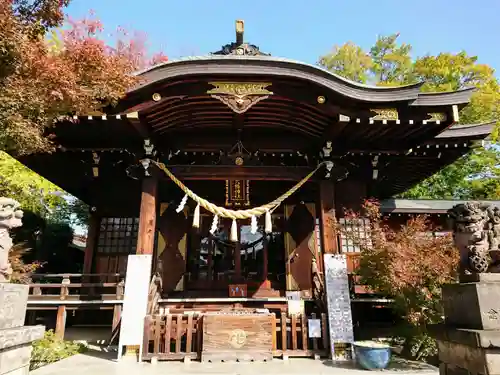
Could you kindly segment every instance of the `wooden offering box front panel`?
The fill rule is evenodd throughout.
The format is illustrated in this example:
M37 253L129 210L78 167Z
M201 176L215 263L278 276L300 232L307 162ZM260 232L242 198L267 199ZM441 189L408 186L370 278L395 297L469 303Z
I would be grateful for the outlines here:
M225 361L269 361L273 359L272 350L272 328L273 320L271 314L207 314L203 316L203 332L202 353L201 360L214 362Z

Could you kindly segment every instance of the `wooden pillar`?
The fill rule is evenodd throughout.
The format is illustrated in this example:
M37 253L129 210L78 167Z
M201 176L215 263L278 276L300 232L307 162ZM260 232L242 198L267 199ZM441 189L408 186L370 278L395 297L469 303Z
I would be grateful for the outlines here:
M271 287L271 283L268 279L268 239L267 234L264 234L263 247L263 282L262 286L265 288L269 288Z
M326 254L338 253L338 241L335 226L335 203L334 184L330 181L321 181L320 184L319 210L320 226L320 236L322 252ZM322 265L322 262L318 263Z
M64 305L60 305L59 307L58 305L56 320L55 335L60 339L64 339L65 330L66 322L66 306Z
M120 323L121 319L122 308L122 304L115 304L113 310L112 332L112 336L117 329ZM116 289L116 294L115 299L118 300L123 300L124 296L124 294L125 280L123 279L117 284Z
M85 248L83 270L83 274L87 274L92 273L93 257L96 247L98 236L100 222L100 218L96 213L91 213L88 226L86 246Z
M156 212L157 204L158 182L155 177L145 177L142 182L142 188L140 209L139 216L139 223L137 239L136 254L154 254L154 247L156 232ZM126 346L126 355L134 354L135 355L139 348L139 346L134 345ZM116 308L114 311L113 326L119 319L118 314L121 319L121 309Z
M235 280L239 281L240 279L241 281L241 255L240 234L241 226L237 223L237 231L238 229L237 238L237 242L235 243L234 252L235 275Z
M139 254L153 254L156 225L156 212L157 190L157 179L153 177L146 177L143 181L142 186L142 190L139 220L138 235L136 253Z

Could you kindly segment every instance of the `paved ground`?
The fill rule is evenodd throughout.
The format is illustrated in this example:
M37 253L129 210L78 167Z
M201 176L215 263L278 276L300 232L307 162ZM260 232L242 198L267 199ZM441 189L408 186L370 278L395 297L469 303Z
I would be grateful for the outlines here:
M347 375L351 374L356 375L367 374L368 372L354 368L348 364L334 365L327 361L315 361L311 359L291 359L287 362L277 359L267 363L203 363L193 362L186 364L179 362L160 362L155 365L148 363L137 363L133 358L127 357L118 363L114 360L116 353L91 352L85 354L81 354L44 367L31 372L32 375L137 375L182 375L186 374L255 375L268 375L277 374L284 375L288 374ZM398 361L383 373L389 375L400 375L404 374L419 375L438 375L438 370L433 367L421 364Z

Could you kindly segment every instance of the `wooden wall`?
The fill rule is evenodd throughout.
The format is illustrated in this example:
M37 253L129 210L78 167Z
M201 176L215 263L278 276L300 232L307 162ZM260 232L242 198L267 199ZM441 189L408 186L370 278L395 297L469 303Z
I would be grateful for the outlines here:
M335 184L335 211L338 218L343 217L344 215L344 210L351 210L358 212L362 207L363 202L367 197L367 186L366 182L352 179L346 179L348 180L341 181Z

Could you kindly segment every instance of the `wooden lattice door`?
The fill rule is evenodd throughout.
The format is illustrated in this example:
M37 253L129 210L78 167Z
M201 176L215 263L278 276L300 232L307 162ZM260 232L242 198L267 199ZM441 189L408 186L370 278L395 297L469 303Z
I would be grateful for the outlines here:
M98 239L97 240L96 253L93 260L93 273L102 274L100 278L101 282L112 282L117 280L116 276L110 276L118 273L125 275L126 271L128 255L135 254L136 250L138 228L139 222L139 218L123 217L103 217L100 222ZM103 276L107 273L109 276Z

